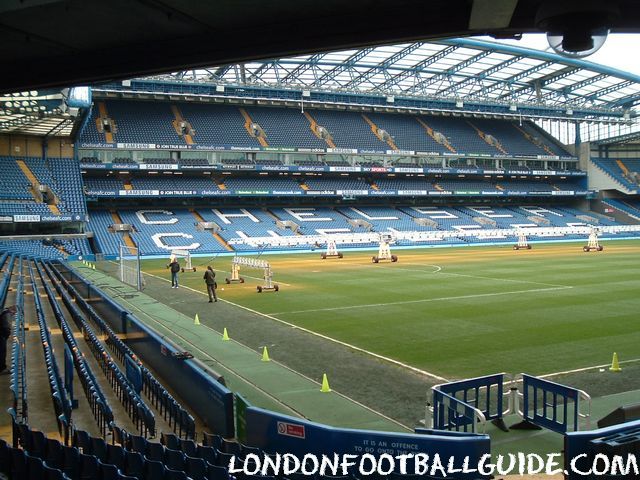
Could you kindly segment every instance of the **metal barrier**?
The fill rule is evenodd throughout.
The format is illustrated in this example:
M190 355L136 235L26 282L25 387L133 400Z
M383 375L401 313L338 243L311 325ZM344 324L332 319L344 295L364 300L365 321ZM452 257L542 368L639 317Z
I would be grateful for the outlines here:
M523 408L517 412L522 415L524 426L528 423L538 427L544 428L563 434L569 431L579 431L579 418L586 418L586 429L590 429L591 397L581 390L522 373L522 393L518 395L523 401ZM581 413L580 407L581 400L587 403L587 413Z
M427 416L425 423L428 428L431 423L429 417L432 413L432 423L434 429L441 430L470 431L475 433L479 423L481 432L485 431L487 421L490 420L500 428L506 430L502 417L509 411L504 409L504 373L437 385L432 388L433 398L433 407L427 406Z

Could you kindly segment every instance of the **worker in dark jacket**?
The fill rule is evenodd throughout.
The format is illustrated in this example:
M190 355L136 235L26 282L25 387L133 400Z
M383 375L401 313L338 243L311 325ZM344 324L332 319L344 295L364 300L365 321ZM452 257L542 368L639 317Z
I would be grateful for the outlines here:
M166 267L170 268L171 274L171 280L172 288L178 288L178 273L180 272L181 268L179 263L175 257L171 260L171 263Z
M217 302L216 290L215 273L210 265L208 266L203 278L204 278L207 287L207 291L209 296L209 303L212 303L213 301Z
M6 360L7 346L7 342L11 335L11 326L13 319L12 317L16 314L17 309L15 305L6 308L0 312L0 375L10 374L10 372L7 368Z

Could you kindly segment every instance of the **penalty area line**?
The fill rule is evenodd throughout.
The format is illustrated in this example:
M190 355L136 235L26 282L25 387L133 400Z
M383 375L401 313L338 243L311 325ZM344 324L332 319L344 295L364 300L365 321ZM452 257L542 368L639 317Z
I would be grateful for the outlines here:
M300 330L315 336L349 348L349 349L363 353L383 361L399 366L417 373L437 380L441 382L448 382L449 380L445 378L418 368L412 366L391 358L381 355L342 341L296 325L276 317L271 314L266 314L244 306L221 298L219 300L257 315L261 316L288 326L295 329ZM168 283L170 280L146 272L145 274ZM206 293L189 287L181 287L206 296Z

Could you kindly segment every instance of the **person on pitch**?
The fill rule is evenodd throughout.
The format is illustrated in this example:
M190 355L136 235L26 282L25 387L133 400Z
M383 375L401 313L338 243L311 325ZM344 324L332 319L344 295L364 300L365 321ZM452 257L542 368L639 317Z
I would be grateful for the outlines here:
M172 288L178 288L178 272L179 274L181 268L179 263L176 257L172 257L170 264L167 265L168 268L170 268L171 274L171 278Z
M215 275L216 275L211 266L207 266L207 269L204 274L204 278L207 288L209 299L209 303L217 302L216 289L217 285L215 279Z

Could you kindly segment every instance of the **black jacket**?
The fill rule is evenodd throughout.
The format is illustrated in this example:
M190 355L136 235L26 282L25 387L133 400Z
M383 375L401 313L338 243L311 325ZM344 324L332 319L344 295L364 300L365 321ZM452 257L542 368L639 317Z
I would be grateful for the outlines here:
M210 270L206 270L204 275L203 277L207 285L215 285L215 272L214 272Z
M178 273L180 270L180 264L176 261L173 262L169 264L172 273Z

